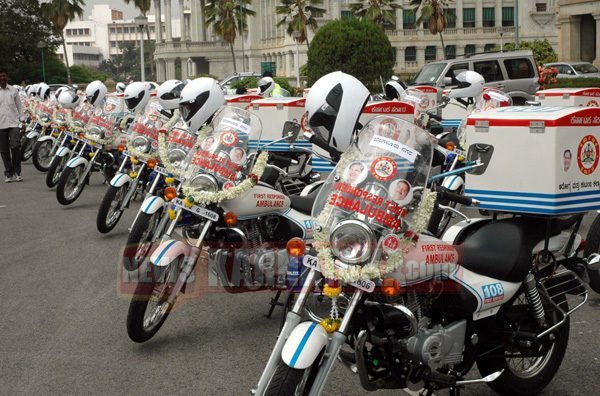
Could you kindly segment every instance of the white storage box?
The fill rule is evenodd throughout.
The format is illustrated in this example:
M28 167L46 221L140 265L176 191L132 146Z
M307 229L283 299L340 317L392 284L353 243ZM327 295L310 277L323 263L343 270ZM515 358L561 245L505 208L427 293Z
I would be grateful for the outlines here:
M225 95L226 104L244 109L249 108L251 103L253 100L262 99L262 96L254 93L247 93L249 94L235 95Z
M263 98L251 101L250 111L257 115L262 123L262 132L261 139L262 143L269 143L282 137L283 128L286 121L293 121L300 124L305 110L305 98L291 97L285 98ZM269 147L269 151L286 151L289 144L285 140ZM297 146L311 148L312 144L303 139L303 135L300 134L295 144Z
M551 89L541 90L536 93L536 101L540 102L542 106L572 106L595 107L600 107L600 88L555 88Z
M374 117L384 115L392 115L399 118L414 123L415 116L414 114L415 110L413 104L408 102L392 101L381 101L377 102L368 102L359 118L359 122L364 125Z
M600 149L600 108L562 107L507 107L474 114L467 119L467 146L471 147L475 142L493 146L493 153L486 170L482 175L466 174L465 194L481 201L481 208L499 211L554 215L583 212L600 209L600 169L599 165Z

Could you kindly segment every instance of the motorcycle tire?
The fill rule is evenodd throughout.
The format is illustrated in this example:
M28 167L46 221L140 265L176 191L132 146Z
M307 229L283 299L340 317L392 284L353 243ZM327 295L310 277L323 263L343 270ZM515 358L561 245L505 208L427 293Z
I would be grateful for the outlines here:
M34 144L37 140L38 139L34 139L25 137L21 143L21 158L22 162L24 162L28 160L32 157Z
M159 210L153 214L140 213L132 227L128 237L125 253L123 259L123 267L128 271L136 271L144 261L151 256L153 248L151 241L154 232L159 223L162 216L162 210Z
M318 363L306 369L295 369L288 366L288 365L281 361L278 365L269 383L265 392L265 396L277 396L300 395L308 395L318 372ZM319 361L320 357L315 360L315 363ZM303 387L303 389L298 389L299 385ZM304 379L306 375L308 378Z
M60 157L56 156L52 161L48 170L46 177L46 183L47 187L52 188L57 185L64 170L68 161L68 157L66 156Z
M85 165L79 165L74 168L68 167L64 170L57 185L56 194L58 202L63 205L70 205L80 196L85 186L85 180L80 184L72 187L75 178L77 181L81 173L85 169ZM68 191L73 187L73 191Z
M595 218L590 227L586 239L587 244L584 253L584 258L588 257L593 253L600 253L600 214ZM591 289L600 294L600 269L596 270L587 269L589 280L589 285Z
M495 380L486 384L496 392L502 395L521 396L527 396L539 394L552 380L557 372L563 360L568 344L570 328L570 322L568 317L564 324L557 329L554 333L555 339L552 345L545 355L538 358L537 362L527 369L533 372L527 372L524 368L522 372L517 372L516 369L510 366L505 356L495 356L476 360L478 369L482 376L486 376L500 370L504 369L503 373ZM562 295L562 301L558 302L562 309L568 310L566 298ZM504 353L514 353L514 351L506 349L516 347L504 344ZM544 304L545 308L550 305ZM536 319L530 317L532 321ZM549 312L546 311L547 317Z
M45 140L41 142L37 141L34 146L32 153L32 161L35 168L41 172L47 172L52 161L53 157L51 151L54 142L50 140Z
M173 286L177 280L182 268L185 258L184 256L180 256L168 266L162 268L153 266L149 263L146 271L141 271L141 274L148 275L151 281L147 282L140 281L137 285L129 307L127 318L127 332L130 339L137 343L142 343L151 339L160 329L166 320L173 306L165 305ZM149 307L151 298L157 300L157 307ZM152 308L151 317L146 320L146 313ZM155 294L157 287L161 289Z
M100 233L108 233L117 225L124 211L119 208L126 196L129 184L127 183L119 187L109 186L100 204L96 220L97 228Z

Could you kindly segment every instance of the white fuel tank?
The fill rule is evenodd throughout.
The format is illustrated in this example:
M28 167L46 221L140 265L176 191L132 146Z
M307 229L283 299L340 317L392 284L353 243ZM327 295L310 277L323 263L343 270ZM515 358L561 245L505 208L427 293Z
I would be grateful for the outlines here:
M222 207L225 212L234 212L239 218L260 216L262 215L280 213L286 212L290 207L290 200L287 196L272 188L261 185L257 185L250 190L245 194L233 200L223 202Z

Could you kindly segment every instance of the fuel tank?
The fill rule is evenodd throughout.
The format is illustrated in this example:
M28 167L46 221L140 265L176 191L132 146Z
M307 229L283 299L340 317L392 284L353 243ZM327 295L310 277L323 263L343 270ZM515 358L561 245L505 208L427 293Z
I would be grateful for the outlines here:
M222 207L225 212L234 212L241 220L245 217L255 217L270 214L280 214L286 212L290 207L290 200L287 196L276 190L267 186L257 185L245 194L237 198L222 203Z

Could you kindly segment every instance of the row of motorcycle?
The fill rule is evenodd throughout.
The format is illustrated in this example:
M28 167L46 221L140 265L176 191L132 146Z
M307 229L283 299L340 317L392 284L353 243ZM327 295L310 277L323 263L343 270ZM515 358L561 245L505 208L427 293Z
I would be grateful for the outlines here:
M260 395L322 394L334 364L339 361L354 372L365 390L413 388L428 394L443 388L455 394L470 384L486 383L501 394L534 395L551 382L561 363L569 340L569 316L587 301L586 283L600 293L600 223L593 225L586 245L577 233L583 216L562 220L517 215L469 218L459 208L477 205L477 201L462 194L466 172L484 172L494 150L482 145L466 148L462 130L436 133L436 110L418 111L410 122L393 116L376 116L361 126L358 120L371 94L361 82L347 74L334 71L315 82L307 97L302 123L286 122L274 137L268 121L259 119L251 109L229 106L216 80L167 81L156 89L144 82L130 83L122 93L109 94L101 81L90 83L82 96L66 87L52 96L44 84L24 90L23 101L30 117L23 139L23 156L48 175L45 180L63 206L73 204L83 192L93 172L100 172L107 186L97 214L97 230L110 233L136 198L143 200L130 228L123 256L124 269L139 275L127 316L127 333L134 342L147 342L161 329L180 296L191 290L199 264L229 293L274 290L268 316L280 305L284 312L279 336L254 392ZM458 87L447 92L439 107L458 104L470 112L511 105L509 95L484 88L484 78L472 71L457 75ZM419 102L400 81L387 82L384 96L389 100ZM315 156L337 164L325 181L310 167ZM481 375L475 379L464 379L476 363ZM314 150L297 143L305 139L320 149ZM270 150L283 144L287 150Z

